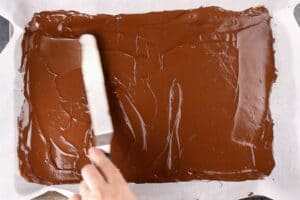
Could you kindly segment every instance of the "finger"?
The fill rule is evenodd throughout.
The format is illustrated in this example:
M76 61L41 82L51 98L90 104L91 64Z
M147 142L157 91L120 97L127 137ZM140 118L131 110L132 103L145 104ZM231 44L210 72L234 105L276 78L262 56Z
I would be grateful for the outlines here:
M85 181L84 180L80 182L79 187L79 191L80 193L84 192L85 193L89 191L89 189Z
M90 190L94 190L96 191L103 186L104 182L105 184L104 178L95 166L91 164L88 164L82 168L81 172L83 179L87 186Z
M105 177L108 182L117 182L119 183L120 181L125 182L125 181L123 177L118 169L106 156L102 151L94 147L93 147L91 148L90 148L88 153L90 159L101 171Z
M70 199L69 197L69 200L81 200L81 198L79 194L77 194L73 195Z
M79 192L82 198L83 199L87 199L85 198L89 195L90 191L86 183L84 182L86 181L81 181L80 185L79 186Z
M83 180L80 184L79 189L79 193L80 191L81 199L79 200L101 200L102 198L102 197L98 195L96 199L93 194L93 193L89 188L86 182L84 181Z

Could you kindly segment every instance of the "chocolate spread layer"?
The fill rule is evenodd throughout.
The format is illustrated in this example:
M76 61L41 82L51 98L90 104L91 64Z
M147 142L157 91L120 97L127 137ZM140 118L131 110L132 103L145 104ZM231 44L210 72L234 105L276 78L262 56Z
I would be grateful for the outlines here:
M167 182L199 179L237 181L262 178L270 174L274 166L274 160L272 154L273 126L269 108L269 98L271 86L275 79L275 72L269 12L263 7L251 8L242 12L234 12L215 7L199 8L199 9L113 16L109 15L88 15L70 11L37 12L27 26L23 41L22 69L24 73L24 95L26 99L19 120L19 142L18 149L20 172L28 181L45 184L55 184L80 182L80 168L89 161L86 156L87 149L94 144L94 140L81 73L81 49L78 39L82 33L90 33L96 36L101 54L114 129L111 154L114 162L128 181L140 183L149 182Z

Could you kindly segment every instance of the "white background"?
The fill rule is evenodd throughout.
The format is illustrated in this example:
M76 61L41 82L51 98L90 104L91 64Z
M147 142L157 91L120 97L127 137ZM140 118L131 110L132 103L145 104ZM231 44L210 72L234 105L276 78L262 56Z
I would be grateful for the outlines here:
M66 194L71 194L61 189L74 189L77 185L67 186L47 187L25 182L18 173L16 149L17 137L17 118L22 100L20 93L22 86L22 80L18 70L20 66L21 50L21 44L23 28L31 18L34 12L62 9L67 10L74 10L91 14L104 13L108 14L131 13L180 9L188 9L211 5L220 6L226 9L241 10L254 6L264 5L268 8L272 16L272 29L275 40L274 47L276 51L275 56L275 61L278 72L278 77L272 91L270 108L274 122L274 141L273 146L276 165L271 175L263 180L238 182L202 181L156 184L131 184L132 188L137 195L139 199L182 199L227 200L245 197L251 192L268 196L275 199L284 200L300 199L300 65L300 29L297 25L293 15L293 9L299 0L222 0L216 1L202 0L88 0L66 0L62 1L26 0L0 0L0 14L11 21L14 27L13 37L0 55L0 199L27 199L46 190L57 190L62 191Z

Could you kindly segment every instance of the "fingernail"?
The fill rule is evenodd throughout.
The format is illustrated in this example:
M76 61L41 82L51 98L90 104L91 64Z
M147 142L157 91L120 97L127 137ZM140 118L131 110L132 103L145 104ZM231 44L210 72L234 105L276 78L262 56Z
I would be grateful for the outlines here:
M85 165L80 169L83 170L84 170L84 171L94 166L91 164L87 164Z
M87 157L90 159L91 154L94 154L98 152L101 153L103 153L106 157L111 158L111 154L104 151L104 150L96 148L97 147L93 147L89 148Z

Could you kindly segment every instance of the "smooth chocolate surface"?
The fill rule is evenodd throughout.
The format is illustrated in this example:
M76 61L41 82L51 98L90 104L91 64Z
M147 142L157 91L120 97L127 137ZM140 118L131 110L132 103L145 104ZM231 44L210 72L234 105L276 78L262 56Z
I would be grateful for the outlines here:
M242 12L233 12L214 7L189 10L112 16L108 15L89 15L68 11L41 12L36 14L26 28L23 43L22 69L25 73L24 80L24 94L26 98L19 121L20 130L18 151L21 175L29 181L46 184L80 182L80 168L88 162L85 151L93 145L94 141L80 69L81 58L78 37L85 33L93 33L97 38L106 80L106 85L115 132L112 143L112 160L120 169L127 181L142 183L147 182L159 182L182 181L197 179L237 181L262 178L270 174L274 166L272 152L273 126L269 108L269 97L272 84L276 78L272 43L273 39L269 23L270 16L264 7L252 8Z

